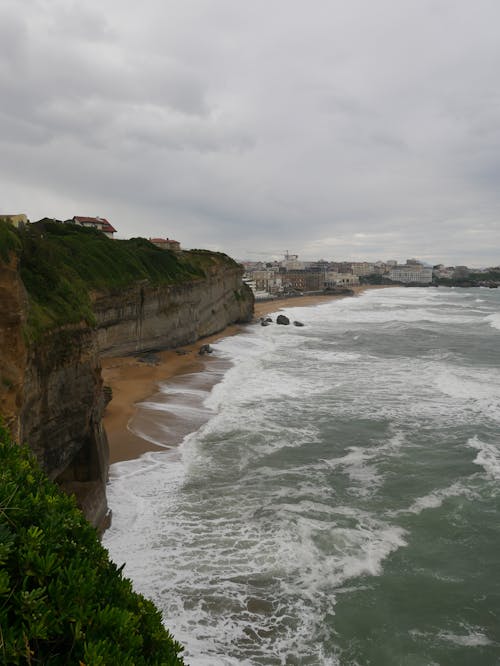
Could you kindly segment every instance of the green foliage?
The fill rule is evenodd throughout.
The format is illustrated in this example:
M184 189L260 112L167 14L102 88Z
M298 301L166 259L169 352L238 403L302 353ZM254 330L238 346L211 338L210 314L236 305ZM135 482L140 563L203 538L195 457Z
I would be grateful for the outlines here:
M90 666L117 664L125 666L156 665L183 665L179 654L182 648L162 625L160 613L151 602L133 591L130 582L109 559L94 530L76 507L74 501L47 479L28 450L12 443L5 429L0 424L0 664L38 664L48 666L83 664Z
M10 253L19 251L21 244L15 229L10 223L0 218L0 257L3 261L7 261Z
M489 281L500 282L500 269L492 268L485 272L470 272L469 278L474 281Z
M434 278L434 282L439 285L444 286L473 287L494 284L500 285L500 270L493 268L483 272L469 272L467 276L454 278Z
M189 251L189 258L191 263L197 266L205 272L211 267L223 266L228 266L234 268L241 266L236 261L224 253L211 251L202 249L193 249Z
M15 252L19 258L21 276L30 298L30 311L28 337L36 339L45 331L56 327L86 321L90 326L94 324L91 300L91 291L118 291L145 280L154 285L173 284L202 278L216 266L238 265L224 254L199 251L177 253L157 247L145 239L113 240L95 229L53 222L45 222L17 230L5 223L0 223L0 257L5 261L10 253Z

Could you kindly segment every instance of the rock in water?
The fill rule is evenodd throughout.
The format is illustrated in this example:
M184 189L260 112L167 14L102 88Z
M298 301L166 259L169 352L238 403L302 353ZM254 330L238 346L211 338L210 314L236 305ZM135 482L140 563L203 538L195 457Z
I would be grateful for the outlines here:
M211 348L209 344L205 344L201 346L199 350L199 355L210 354L213 352L213 349Z
M283 325L288 325L291 323L290 322L289 318L284 315L279 314L276 320L277 325L278 324Z
M294 321L293 324L298 327L302 327L305 325L302 322L298 321Z

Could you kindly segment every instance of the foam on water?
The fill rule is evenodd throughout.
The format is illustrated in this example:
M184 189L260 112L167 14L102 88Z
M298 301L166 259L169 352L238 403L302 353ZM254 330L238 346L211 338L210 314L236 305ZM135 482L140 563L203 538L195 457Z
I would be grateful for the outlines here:
M383 560L392 552L405 544L403 530L385 523L368 514L341 507L334 512L318 503L289 504L271 501L264 511L249 512L249 496L244 505L237 496L225 497L222 505L214 506L214 497L205 499L196 492L191 499L204 516L203 523L197 521L190 502L168 506L168 515L162 514L161 528L153 534L153 520L160 509L158 501L152 500L138 523L119 524L106 539L113 552L127 552L126 573L141 582L141 589L163 607L168 624L178 638L188 644L189 661L193 666L206 663L254 663L258 657L281 659L280 663L286 663L287 654L299 658L320 657L320 644L315 648L308 643L318 632L324 614L333 612L336 588L353 577L380 575ZM150 497L154 498L166 480L182 493L175 479L163 477L162 469L152 466L145 471ZM136 488L133 477L127 479L128 493L133 495ZM328 523L320 519L324 509L330 516ZM119 536L126 526L127 532L125 540ZM347 517L352 527L341 525ZM148 570L148 581L140 574ZM161 455L153 454L157 462Z
M195 379L166 385L143 405L141 425L145 432L148 419L158 420L157 437L169 437L167 418L196 424L178 451L153 453L112 467L109 498L115 519L104 540L118 564L126 560L126 574L163 609L166 624L187 648L187 662L194 666L222 664L340 664L342 634L337 633L339 598L371 591L402 552L415 570L422 566L411 561L412 524L424 525L426 516L436 519L447 498L467 497L469 507L480 495L482 472L473 473L464 443L478 452L474 462L483 468L489 479L500 479L500 454L489 434L497 429L500 393L500 365L474 364L468 337L465 345L459 335L446 347L455 330L482 337L477 347L484 355L495 334L484 314L491 312L494 295L484 294L485 310L474 310L475 296L463 290L402 289L372 291L359 298L334 301L312 308L286 308L286 315L304 322L305 327L258 326L212 345L225 366L216 383ZM441 642L453 643L455 647L488 646L486 633L472 625L468 631L451 622L422 637L429 645L440 631ZM464 579L443 567L434 578L450 585ZM368 663L368 658L357 655L347 663ZM387 612L387 599L381 599L381 612ZM441 465L434 478L432 465Z
M477 436L475 436L467 441L467 445L479 452L473 462L477 465L482 466L488 477L494 480L500 480L500 448L498 443L496 444L484 442L480 440Z
M489 323L491 327L500 330L500 313L495 313L490 315L485 318Z
M435 509L441 507L447 498L463 496L472 499L476 496L471 489L461 481L457 481L449 486L444 488L437 489L421 497L416 498L412 504L406 509L401 509L394 511L389 511L388 514L393 517L409 513L418 515L423 511L429 509Z
M493 645L494 643L484 632L481 628L477 627L463 627L467 633L458 634L450 632L441 632L437 635L439 639L461 646L468 647L473 647Z

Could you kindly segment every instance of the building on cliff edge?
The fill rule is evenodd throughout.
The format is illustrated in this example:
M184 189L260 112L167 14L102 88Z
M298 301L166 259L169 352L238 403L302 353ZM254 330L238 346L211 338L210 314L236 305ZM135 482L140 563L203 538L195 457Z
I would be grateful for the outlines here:
M114 233L116 233L116 229L110 224L108 220L98 217L94 217L74 216L70 221L81 226L95 228L102 232L110 238L113 238Z
M172 239L166 238L149 238L149 241L158 247L162 249L170 250L176 252L180 252L181 248L180 242Z
M0 214L0 221L3 221L13 225L14 227L18 228L22 227L28 223L28 217L24 214Z

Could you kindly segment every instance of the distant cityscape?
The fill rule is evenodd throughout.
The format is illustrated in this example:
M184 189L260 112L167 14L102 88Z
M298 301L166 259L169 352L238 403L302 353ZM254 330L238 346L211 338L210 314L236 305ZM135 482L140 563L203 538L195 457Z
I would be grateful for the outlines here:
M255 293L256 298L261 298L298 293L321 292L327 290L347 289L363 284L396 284L408 286L429 286L433 285L498 287L500 283L500 266L481 269L471 269L466 266L446 266L442 264L430 266L414 258L407 259L405 264L400 264L395 260L369 262L329 261L321 259L316 261L300 261L299 255L286 253L281 261L264 262L244 261L244 278Z

